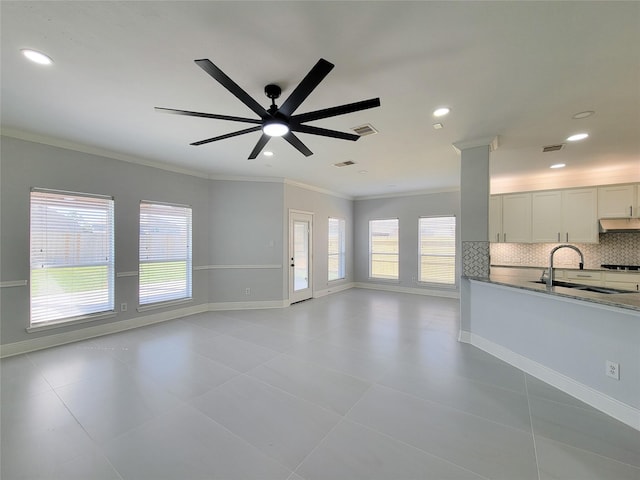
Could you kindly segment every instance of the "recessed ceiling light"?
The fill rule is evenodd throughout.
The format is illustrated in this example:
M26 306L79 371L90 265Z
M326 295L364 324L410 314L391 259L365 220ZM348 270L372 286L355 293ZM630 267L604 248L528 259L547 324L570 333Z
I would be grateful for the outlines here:
M433 126L434 129L441 129L443 128L443 124L441 123L434 123Z
M556 169L563 168L567 165L563 163L558 163L550 166L551 169Z
M366 174L369 172L366 170L361 170L357 173L362 174Z
M53 63L52 59L48 56L40 52L33 50L27 49L20 50L24 56L31 61L43 65L50 65Z
M437 109L433 112L433 114L435 117L439 117L447 115L450 111L450 109L446 107L442 107Z
M575 134L567 138L567 141L578 141L587 138L589 135L586 133L577 133L579 134Z
M274 154L274 153L270 151L267 151L263 152L263 155L269 157L273 156Z
M575 114L571 117L574 119L581 119L586 118L595 114L595 111L584 111Z

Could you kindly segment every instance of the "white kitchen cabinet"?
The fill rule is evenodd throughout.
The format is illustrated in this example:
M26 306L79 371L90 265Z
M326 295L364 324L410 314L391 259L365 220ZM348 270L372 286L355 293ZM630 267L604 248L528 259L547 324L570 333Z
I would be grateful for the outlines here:
M597 188L584 188L582 189L572 189L563 191L562 209L563 213L564 239L561 235L561 241L576 243L598 243L599 239L599 230L597 214Z
M494 195L491 196L489 202L489 240L492 242L506 243L531 243L531 194L527 193L516 193L518 194Z
M564 232L563 223L562 206L562 192L558 190L554 191L548 191L534 192L532 195L532 242L537 243L557 243L561 241L560 237L562 232Z
M502 195L491 195L489 201L489 242L503 242L502 217Z
M604 286L618 289L634 291L640 291L640 273L634 272L604 272L603 276L604 280L603 284Z
M531 243L531 193L518 193L516 194L508 194L502 196L502 219L503 241L511 243Z
M586 285L601 286L602 284L602 272L593 271L575 270L566 270L566 278L568 282L582 284Z
M636 217L640 217L640 184L636 184L636 201L634 211L634 216Z
M638 203L640 203L638 186L633 184L628 184L624 185L614 185L598 187L598 218L604 218L638 217Z
M542 243L598 243L597 188L584 188L582 189L574 189L534 192L532 196L532 241Z

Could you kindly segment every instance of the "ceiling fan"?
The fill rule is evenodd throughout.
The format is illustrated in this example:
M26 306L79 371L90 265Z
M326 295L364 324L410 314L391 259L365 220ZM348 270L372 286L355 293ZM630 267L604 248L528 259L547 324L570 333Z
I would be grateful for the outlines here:
M335 66L326 60L320 59L279 108L274 102L281 96L281 89L278 85L270 84L265 87L265 94L271 101L271 105L267 110L263 107L208 59L195 60L196 64L228 90L256 114L259 119L222 115L158 107L154 107L156 111L182 115L256 124L253 127L191 143L196 146L253 132L262 131L261 136L248 158L254 160L272 136L280 136L307 157L313 154L293 132L297 132L353 141L360 139L359 135L306 125L306 122L359 111L380 106L380 99L376 98L314 111L295 115L296 110Z

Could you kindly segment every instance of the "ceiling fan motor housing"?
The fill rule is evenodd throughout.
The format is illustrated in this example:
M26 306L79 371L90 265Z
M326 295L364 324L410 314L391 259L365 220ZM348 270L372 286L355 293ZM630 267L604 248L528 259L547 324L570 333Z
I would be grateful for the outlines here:
M265 95L269 98L273 100L274 100L280 97L282 91L280 87L274 84L270 84L265 86Z

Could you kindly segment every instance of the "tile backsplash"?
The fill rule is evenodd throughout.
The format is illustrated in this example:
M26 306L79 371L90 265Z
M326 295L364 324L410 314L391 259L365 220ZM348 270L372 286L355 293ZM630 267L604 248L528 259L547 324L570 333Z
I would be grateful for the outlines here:
M600 234L600 244L573 244L583 252L585 259L585 268L600 268L600 264L640 265L640 233L636 232L629 233L614 233ZM549 262L549 251L558 244L544 243L527 244L523 243L492 243L490 249L491 265L507 265L545 267ZM577 267L579 260L578 254L570 249L561 249L554 255L554 266L563 267Z

